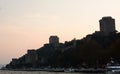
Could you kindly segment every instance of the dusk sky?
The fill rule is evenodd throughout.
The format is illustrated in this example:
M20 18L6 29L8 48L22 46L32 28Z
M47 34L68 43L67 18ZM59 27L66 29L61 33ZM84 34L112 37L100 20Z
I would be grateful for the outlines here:
M6 64L10 62L12 58L17 58L23 55L27 52L28 49L35 49L39 48L43 46L43 44L48 43L49 36L53 35L57 35L60 39L60 42L69 41L73 39L73 38L80 39L84 37L88 34L91 34L95 32L95 31L99 31L99 20L104 16L111 16L114 18L115 18L116 23L116 27L117 31L120 31L120 0L0 0L0 64Z

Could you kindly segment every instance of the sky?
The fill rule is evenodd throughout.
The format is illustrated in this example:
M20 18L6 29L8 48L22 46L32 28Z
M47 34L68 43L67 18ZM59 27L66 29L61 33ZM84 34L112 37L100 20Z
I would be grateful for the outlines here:
M116 23L116 27L117 31L120 31L120 0L0 0L0 64L8 64L11 60L13 58L17 58L25 54L26 54L28 49L36 49L42 47L44 44L49 42L49 40L48 40L51 35L56 35L60 38L60 42L64 43L64 41L69 41L75 38L78 39L80 39L84 37L88 34L91 34L95 32L95 31L99 31L99 20L104 16L111 16L115 19Z

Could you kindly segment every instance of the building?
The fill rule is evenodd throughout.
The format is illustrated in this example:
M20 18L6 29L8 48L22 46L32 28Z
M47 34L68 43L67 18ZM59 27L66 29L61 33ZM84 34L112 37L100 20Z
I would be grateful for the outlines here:
M50 36L49 41L50 44L54 44L59 43L59 38L56 36Z
M108 34L112 33L116 32L115 27L115 19L111 18L113 17L107 16L109 17L104 17L99 21L100 25L100 32L105 35L110 35Z
M59 46L59 38L56 36L50 36L49 40L49 44L52 45L56 46L55 47Z
M18 59L16 58L12 58L11 64L15 66L16 65L18 64Z
M32 50L28 50L26 55L25 58L25 62L28 63L35 63L38 59L38 57L35 50L33 48Z

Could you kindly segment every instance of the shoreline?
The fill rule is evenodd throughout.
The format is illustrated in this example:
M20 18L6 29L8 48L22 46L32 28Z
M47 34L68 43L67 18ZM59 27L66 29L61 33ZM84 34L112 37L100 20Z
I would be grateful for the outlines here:
M69 73L104 73L108 71L105 69L94 69L90 68L88 69L0 69L2 71L25 71L30 72L30 71L34 72L38 71L49 72L56 72L60 73L58 72Z

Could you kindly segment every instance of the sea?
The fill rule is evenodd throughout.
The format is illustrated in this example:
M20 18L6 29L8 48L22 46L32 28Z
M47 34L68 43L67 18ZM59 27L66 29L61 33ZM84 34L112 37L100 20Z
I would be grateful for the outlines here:
M107 74L105 73L75 73L73 72L74 73L62 72L53 72L41 71L14 71L4 70L0 70L0 74Z

